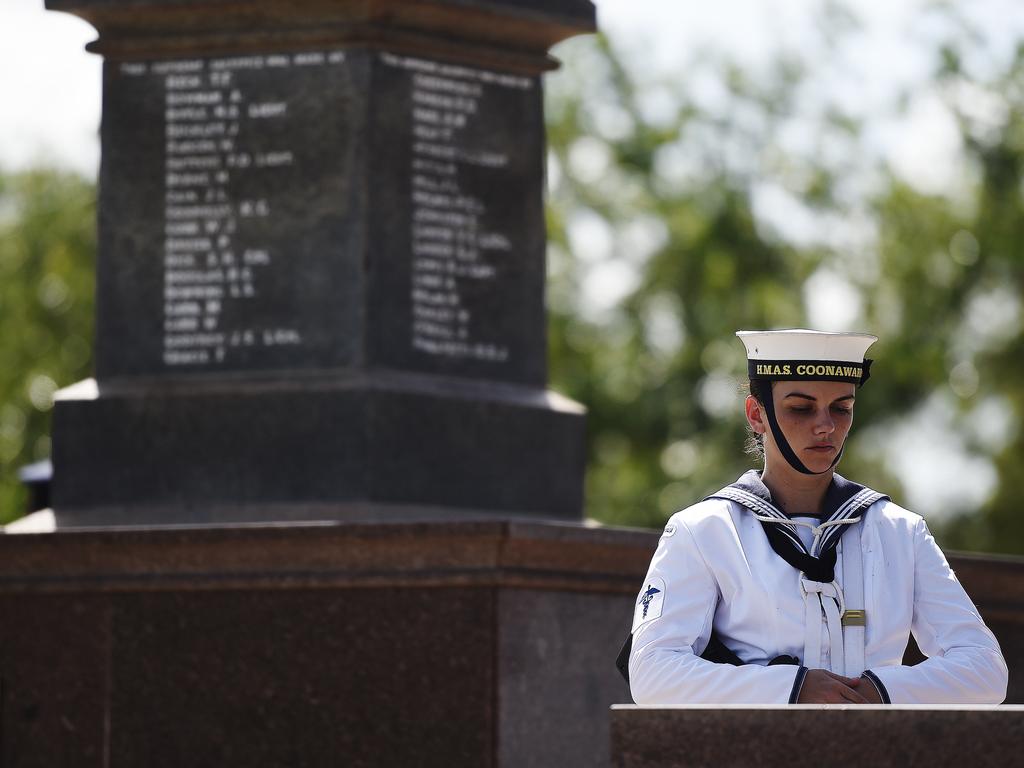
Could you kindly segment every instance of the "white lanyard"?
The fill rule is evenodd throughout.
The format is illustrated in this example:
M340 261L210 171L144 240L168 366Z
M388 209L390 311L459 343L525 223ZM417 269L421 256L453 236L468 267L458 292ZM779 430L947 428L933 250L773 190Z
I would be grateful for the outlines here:
M864 587L860 527L854 524L849 526L842 539L839 550L843 571L843 586L836 581L829 583L812 581L801 575L800 584L805 602L805 637L803 665L809 668L822 668L822 629L827 627L829 638L829 667L832 672L852 677L859 677L865 669L866 614L864 608Z
M852 677L859 677L865 669L866 615L864 599L863 554L861 546L861 526L852 524L844 534L840 544L840 554L842 558L843 580L846 608L842 617L844 644L845 668L844 675Z
M833 672L844 674L844 655L841 616L845 609L843 591L837 581L827 582L812 581L801 576L800 584L804 597L806 609L805 620L805 637L803 665L809 668L822 668L822 641L823 618L828 629L830 646L830 661L829 666Z

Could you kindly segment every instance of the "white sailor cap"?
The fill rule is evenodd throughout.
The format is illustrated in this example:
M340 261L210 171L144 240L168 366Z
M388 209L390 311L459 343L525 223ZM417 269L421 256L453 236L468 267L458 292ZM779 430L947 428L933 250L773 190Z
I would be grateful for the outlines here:
M868 379L871 361L864 357L868 348L878 339L871 334L827 332L803 329L788 329L769 331L740 331L736 333L745 346L748 360L748 371L750 379L847 381L860 385Z

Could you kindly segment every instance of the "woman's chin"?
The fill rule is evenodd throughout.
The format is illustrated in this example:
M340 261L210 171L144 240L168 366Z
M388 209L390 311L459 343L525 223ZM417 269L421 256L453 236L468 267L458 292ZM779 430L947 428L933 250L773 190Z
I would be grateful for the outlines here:
M825 450L808 449L803 452L803 463L808 469L817 474L824 472L831 468L836 457L836 453L835 449Z

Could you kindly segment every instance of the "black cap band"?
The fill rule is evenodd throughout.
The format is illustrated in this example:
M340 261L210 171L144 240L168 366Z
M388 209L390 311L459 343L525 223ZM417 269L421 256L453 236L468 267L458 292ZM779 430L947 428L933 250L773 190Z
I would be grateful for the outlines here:
M872 361L866 358L862 363L838 361L804 360L748 360L748 374L750 379L813 381L843 381L860 385L867 381Z

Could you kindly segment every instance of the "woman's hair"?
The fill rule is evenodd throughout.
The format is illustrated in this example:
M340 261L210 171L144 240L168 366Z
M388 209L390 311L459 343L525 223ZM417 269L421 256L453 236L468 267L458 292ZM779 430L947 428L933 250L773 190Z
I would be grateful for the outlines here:
M755 434L748 424L747 428L748 436L744 447L746 453L756 459L763 460L765 455L763 442L764 438L763 434ZM748 392L764 407L772 386L770 381L762 379L750 379L748 383Z

